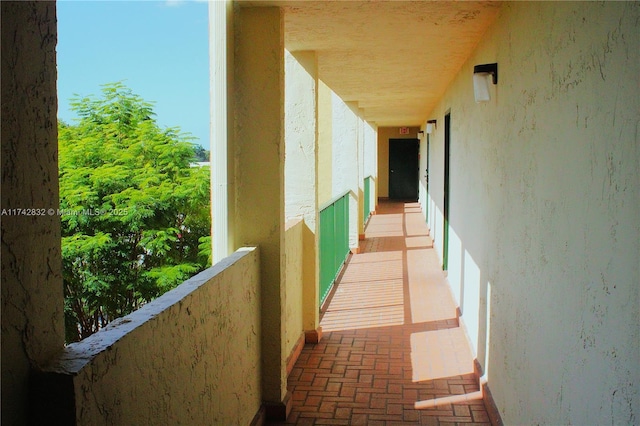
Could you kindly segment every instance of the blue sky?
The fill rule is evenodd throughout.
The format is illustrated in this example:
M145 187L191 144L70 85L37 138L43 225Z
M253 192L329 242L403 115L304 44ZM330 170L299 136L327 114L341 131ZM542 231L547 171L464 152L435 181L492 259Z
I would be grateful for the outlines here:
M161 127L177 127L197 138L197 142L209 150L209 75L208 52L208 7L206 2L193 0L189 1L68 1L57 1L58 33L57 60L58 64L58 79L59 119L72 123L75 115L69 108L69 100L75 93L81 96L100 95L103 84L121 81L146 101L153 102L157 120Z

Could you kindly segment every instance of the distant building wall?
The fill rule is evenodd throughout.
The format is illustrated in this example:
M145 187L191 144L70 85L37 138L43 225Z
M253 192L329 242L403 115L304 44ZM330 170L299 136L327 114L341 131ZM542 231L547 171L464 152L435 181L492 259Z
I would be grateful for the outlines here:
M480 363L487 370L490 387L505 424L632 424L640 420L640 220L640 159L639 138L640 2L602 3L506 2L499 16L428 118L439 122L431 141L430 201L429 224L442 254L443 164L444 114L451 112L451 168L449 266L448 279L462 311L463 320ZM498 62L498 85L490 87L491 101L475 104L472 80L473 65Z

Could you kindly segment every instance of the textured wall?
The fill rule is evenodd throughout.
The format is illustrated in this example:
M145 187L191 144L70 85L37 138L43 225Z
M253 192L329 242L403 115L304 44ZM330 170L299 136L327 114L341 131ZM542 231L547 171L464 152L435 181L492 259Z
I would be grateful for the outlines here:
M314 52L296 52L292 54L285 50L285 188L285 220L296 217L304 217L310 227L315 227L316 217L316 184L317 178L316 119L317 109L316 105L315 56Z
M352 108L358 116L357 131L357 163L353 166L357 167L358 190L357 195L358 207L357 220L357 228L359 237L364 234L364 222L363 218L364 208L364 167L365 159L364 155L365 137L365 123L362 118L364 110L357 108L357 102L350 102Z
M50 373L71 378L75 395L64 395L75 399L75 416L78 425L216 424L233 425L248 425L260 408L260 280L259 251L255 249L242 249L135 312L112 323L102 331L67 347L61 357L47 369ZM47 412L40 412L44 419L49 418Z
M449 280L463 312L463 317L479 358L488 371L489 385L506 424L634 424L640 422L640 221L640 151L639 146L640 2L602 3L516 3L505 4L495 25L490 29L429 118L438 118L438 129L432 140L431 194L436 212L430 211L430 226L441 235L443 139L443 116L450 108L452 121L451 156L451 238ZM499 62L499 84L491 87L492 101L476 105L473 98L472 66L492 62Z
M2 424L26 424L27 406L27 381L30 366L39 366L64 345L62 283L60 249L60 224L58 216L49 214L48 209L58 209L56 58L56 8L54 2L1 2L2 50L2 106L1 143L2 171L1 208L10 210L1 217L2 257ZM26 214L12 209L35 209Z
M350 190L349 215L349 247L353 248L358 247L358 223L359 217L358 213L359 175L358 130L361 120L350 106L334 93L332 94L332 197L336 197Z
M301 219L291 219L285 223L285 284L286 288L285 309L285 336L282 356L288 358L292 352L296 344L303 333L303 261L305 249L303 242L304 221Z
M358 187L358 134L359 118L349 106L336 94L332 92L332 188L332 198L343 194L347 191L352 191L357 195Z
M333 93L329 87L320 80L318 80L318 120L317 124L318 128L318 202L320 206L332 200L332 154L333 150L332 109L332 99Z
M311 52L297 52L293 54L285 50L285 209L285 231L284 248L285 266L284 271L285 293L284 303L285 325L282 356L287 358L294 348L303 331L302 291L303 287L303 259L302 232L306 217L310 220L312 226L316 220L316 126L315 55ZM311 246L308 251L315 259L315 246Z
M365 178L371 176L373 179L371 189L371 202L372 210L374 210L377 203L376 191L376 187L378 172L378 167L377 160L378 156L377 135L377 127L373 124L366 122L364 124L364 151L362 155L364 160L364 166L363 173Z
M237 246L254 245L260 246L262 273L262 310L263 344L262 349L263 375L263 397L267 402L279 404L286 395L286 368L282 352L282 344L284 337L284 310L283 259L282 252L284 240L284 158L285 151L284 98L284 33L282 11L276 7L239 8L235 24L234 91L235 111L235 238Z
M295 291L304 291L304 300L295 301L301 306L294 308L304 313L304 330L315 330L319 324L319 305L318 286L319 276L317 264L318 206L318 180L319 176L317 130L318 100L316 58L315 52L291 52L285 51L285 221L295 217L304 219L303 233L304 247L295 247L302 252L304 268L303 276L299 284L301 288ZM288 293L286 311L291 309ZM290 348L284 352L285 356L290 352ZM303 330L297 330L298 335ZM287 246L287 253L291 252Z

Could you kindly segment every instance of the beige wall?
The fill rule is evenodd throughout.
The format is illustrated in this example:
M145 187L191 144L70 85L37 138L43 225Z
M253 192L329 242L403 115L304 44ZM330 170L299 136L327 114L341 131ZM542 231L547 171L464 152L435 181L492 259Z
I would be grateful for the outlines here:
M1 220L2 247L1 256L2 308L2 346L1 365L2 423L14 425L26 424L28 412L27 402L29 369L40 366L61 349L64 343L63 296L60 244L60 219L46 210L58 208L56 57L56 7L54 2L1 2L2 54L2 75L1 148L2 168L1 209L44 209L34 211L45 215L3 214Z
M378 162L377 126L364 120L362 110L358 109L356 103L346 103L334 92L320 80L318 80L318 205L322 206L338 196L350 190L350 247L354 248L358 247L358 234L362 234L363 230L362 216L364 203L363 197L364 179L369 176L373 176L372 199L376 200Z
M431 199L421 200L429 210L429 222L438 249L442 251L443 143L445 111L451 110L451 226L448 279L461 308L465 325L480 362L485 367L490 386L505 424L631 424L640 419L640 284L640 202L639 97L640 53L640 2L600 3L514 2L505 4L501 14L428 119L436 118L439 126L431 141ZM473 97L472 72L474 64L498 62L499 83L491 88L491 102L476 104Z
M303 333L303 280L304 274L303 265L304 250L303 243L303 235L304 221L301 219L290 219L285 225L285 283L286 289L285 312L285 336L282 357L287 361Z
M405 135L400 134L400 127L379 127L377 133L377 144L378 148L377 169L378 180L377 183L378 197L384 198L389 197L389 139L417 139L418 135L419 127L409 127L409 134Z
M260 363L260 278L259 251L254 248L240 250L133 313L113 322L103 330L79 342L69 345L60 357L47 367L50 382L43 382L43 391L54 401L53 412L38 410L40 424L45 424L53 418L63 423L83 425L113 424L205 424L248 425L259 411L261 402ZM70 413L61 412L71 397L75 402L75 409ZM65 418L68 413L75 418Z
M332 191L332 151L333 139L332 110L332 92L325 83L318 79L318 182L318 202L320 206L333 198Z
M261 255L262 309L262 337L263 399L270 404L280 405L286 394L286 367L282 355L282 347L284 339L284 311L285 289L283 282L284 206L284 154L285 150L284 107L284 33L282 11L276 7L238 8L236 15L235 28L234 70L235 132L235 240L236 246L251 245L259 246Z
M370 177L372 178L370 190L370 202L371 210L374 211L377 204L377 198L378 166L378 145L377 126L371 123L365 122L364 125L364 150L363 154L364 164L363 174L364 178Z
M353 106L346 103L333 91L332 94L332 198L338 197L349 191L349 248L358 248L359 216L359 196L361 183L359 179L359 155L358 142L361 120Z
M285 52L285 220L299 218L304 221L302 231L303 245L296 245L294 250L298 250L303 259L303 275L298 283L300 288L294 291L304 294L304 298L291 300L287 291L285 308L288 313L292 309L300 312L304 319L304 331L316 330L319 325L319 304L318 287L319 275L317 263L318 253L318 164L319 160L317 136L318 98L316 52ZM286 254L293 253L285 240ZM295 334L301 334L296 319ZM282 354L287 357L290 352L290 347ZM286 324L288 335L290 326L288 318ZM290 303L300 305L294 307Z

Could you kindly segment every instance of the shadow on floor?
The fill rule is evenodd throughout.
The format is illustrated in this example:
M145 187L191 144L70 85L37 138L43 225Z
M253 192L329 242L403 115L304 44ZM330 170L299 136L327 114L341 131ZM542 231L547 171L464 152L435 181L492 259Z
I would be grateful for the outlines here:
M418 203L380 203L377 214L371 217L365 231L365 240L361 242L362 253L351 256L339 278L321 320L324 336L319 344L305 346L288 379L288 387L292 393L293 409L285 424L312 425L394 425L407 424L440 425L460 423L489 425L490 421L483 399L466 335L459 325L457 310Z

